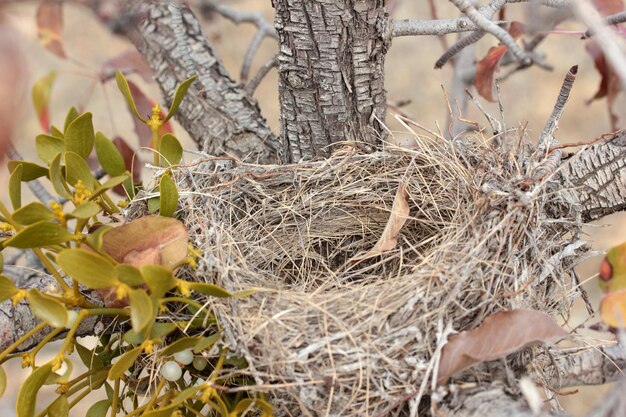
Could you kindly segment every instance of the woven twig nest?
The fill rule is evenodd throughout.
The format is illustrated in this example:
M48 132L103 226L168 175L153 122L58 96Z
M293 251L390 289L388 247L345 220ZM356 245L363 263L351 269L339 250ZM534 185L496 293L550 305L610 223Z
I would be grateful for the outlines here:
M554 315L566 315L577 288L572 269L575 251L564 249L579 239L576 213L555 174L536 181L527 179L534 167L528 143L508 152L480 138L464 142L415 135L413 149L388 148L368 155L344 150L323 161L280 166L263 166L199 161L173 171L180 188L182 215L194 244L204 251L196 277L234 291L257 288L256 294L242 299L210 300L231 351L244 356L250 365L247 373L258 382L254 389L271 393L278 415L316 415L357 416L374 415L390 409L415 411L419 387L428 395L436 371L437 347L442 345L442 330L448 327L458 330L475 328L489 313L516 308L533 308ZM376 257L356 263L352 259L374 247L387 223L399 185L405 184L409 195L410 217L400 232L396 248ZM509 136L511 143L525 142ZM482 373L481 380L489 380L489 374Z

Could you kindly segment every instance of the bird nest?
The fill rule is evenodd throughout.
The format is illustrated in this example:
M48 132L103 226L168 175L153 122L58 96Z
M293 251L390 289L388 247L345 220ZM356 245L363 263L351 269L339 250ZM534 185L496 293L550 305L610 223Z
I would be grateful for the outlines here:
M411 149L391 147L365 155L347 147L326 160L289 165L261 166L208 157L173 170L180 190L180 213L194 243L203 253L194 277L236 291L256 288L254 295L239 299L209 299L223 329L225 346L248 361L247 374L257 382L253 389L270 393L278 415L311 415L362 416L390 412L414 414L422 394L430 395L447 327L459 331L474 328L493 312L518 308L531 308L566 318L578 288L573 270L574 254L570 245L578 240L579 226L573 206L556 173L532 180L533 150L523 137L507 138L519 146L495 146L499 139L478 137L452 141L439 137L414 134ZM393 247L379 255L362 259L377 243L391 219L397 216L392 207L400 189L407 194L409 213ZM496 365L486 370L464 372L463 378L487 381Z

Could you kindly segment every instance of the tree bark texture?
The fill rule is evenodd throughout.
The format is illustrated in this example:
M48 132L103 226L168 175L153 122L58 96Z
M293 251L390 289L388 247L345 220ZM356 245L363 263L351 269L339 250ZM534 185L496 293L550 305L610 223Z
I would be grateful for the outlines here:
M176 117L202 150L213 155L229 154L250 162L274 163L279 160L277 138L271 131L260 113L257 103L239 84L232 80L203 33L199 22L187 6L181 6L182 21L176 22L166 2L152 2L134 1L129 3L129 15L138 17L141 21L129 27L126 35L137 48L153 71L155 78L168 102L172 100L176 87L185 79L193 75L198 75L198 81L190 88L177 113Z
M382 135L382 127L376 119L384 121L386 110L386 95L384 87L384 60L388 47L390 24L383 0L272 0L276 11L276 27L279 38L279 92L281 111L281 136L284 148L283 152L289 162L296 162L302 159L313 159L330 155L336 142L357 141L372 145L378 143Z
M564 164L562 172L566 186L570 187L574 198L580 205L583 221L595 220L610 214L626 209L626 132L623 132L612 140L600 142L576 153Z

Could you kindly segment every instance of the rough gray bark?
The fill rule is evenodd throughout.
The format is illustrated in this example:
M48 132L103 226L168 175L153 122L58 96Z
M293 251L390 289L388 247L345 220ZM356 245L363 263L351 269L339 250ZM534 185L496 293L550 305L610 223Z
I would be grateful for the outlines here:
M572 155L562 168L562 174L565 180L565 185L572 188L571 195L580 205L583 221L595 220L610 214L626 209L626 132L622 132L619 136L611 140L599 142L584 149Z
M232 80L203 33L199 22L187 7L181 6L182 23L176 22L166 3L134 1L129 3L129 15L140 17L140 23L128 26L125 34L142 54L153 71L164 96L170 103L178 83L193 75L198 75L198 82L194 83L176 116L185 129L201 149L211 154L229 154L251 162L270 163L279 161L277 138L270 130L261 114L256 102L239 84Z
M375 146L379 141L383 131L377 120L384 121L386 110L386 96L384 86L384 60L388 45L390 26L383 0L272 0L276 11L276 27L280 42L279 63L279 92L281 108L281 132L285 155L289 161L318 158L330 155L336 142L357 141Z

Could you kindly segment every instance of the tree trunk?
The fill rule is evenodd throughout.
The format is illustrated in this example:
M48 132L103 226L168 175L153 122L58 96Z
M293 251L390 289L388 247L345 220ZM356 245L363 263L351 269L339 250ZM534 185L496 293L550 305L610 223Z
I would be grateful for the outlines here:
M384 121L386 110L386 96L384 86L384 60L388 47L390 24L383 0L272 0L276 11L276 27L280 42L279 61L279 91L281 111L281 137L284 155L289 162L328 156L332 152L334 143L347 141L358 141L368 145L376 145L383 134L379 121Z

